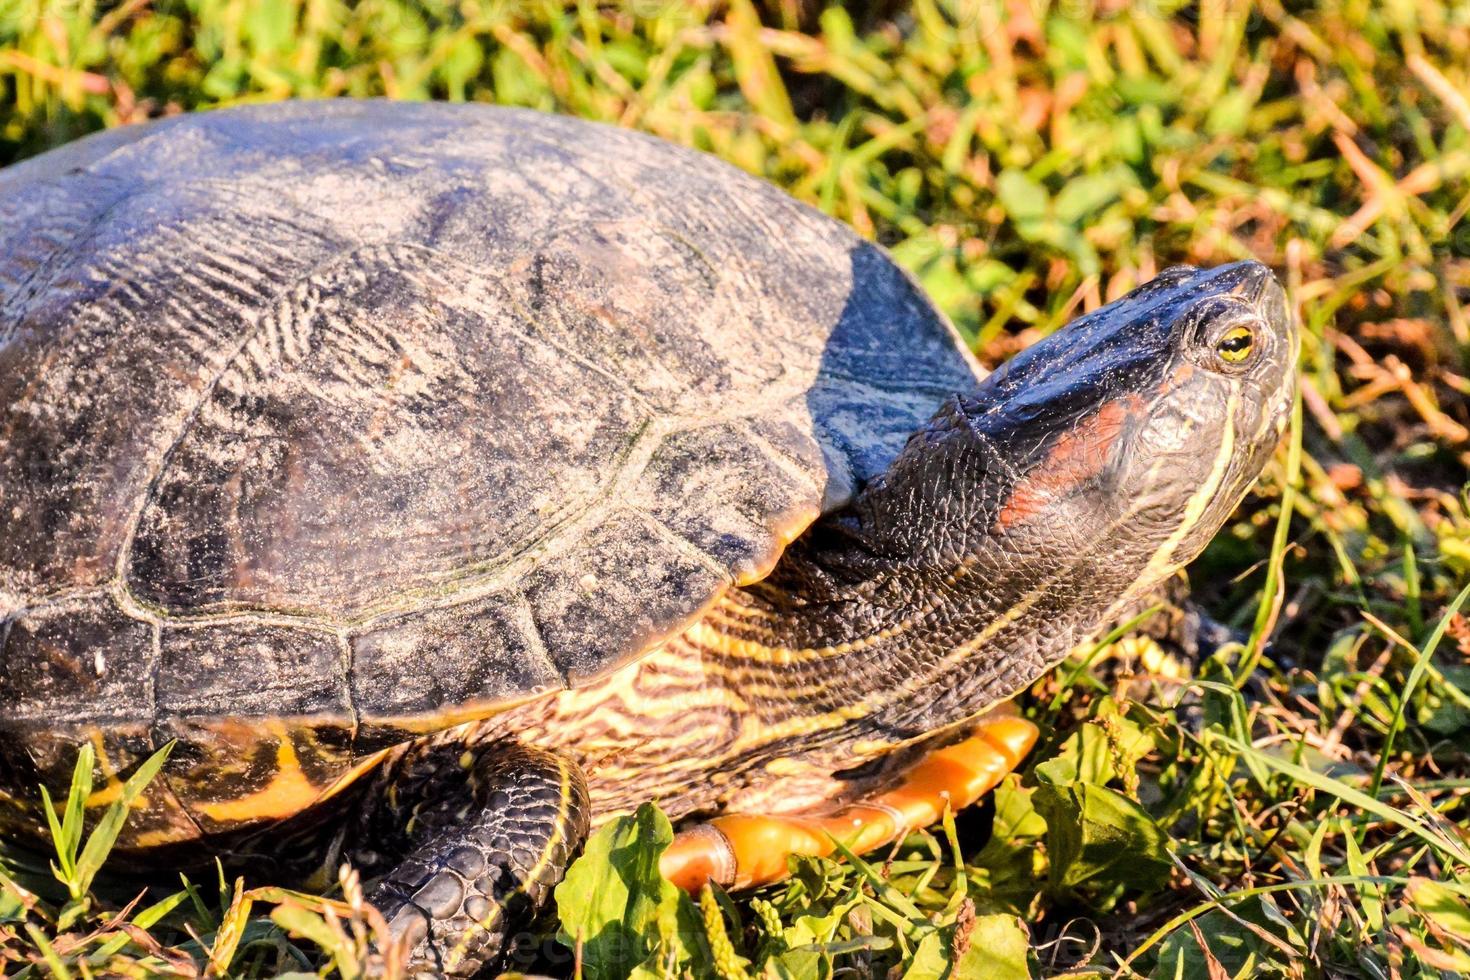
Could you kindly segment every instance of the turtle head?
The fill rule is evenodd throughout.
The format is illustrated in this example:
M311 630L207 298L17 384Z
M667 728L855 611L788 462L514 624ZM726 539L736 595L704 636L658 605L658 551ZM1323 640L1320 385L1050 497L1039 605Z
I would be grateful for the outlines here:
M1172 268L1118 300L1077 319L1004 365L961 405L986 457L1009 477L990 485L991 535L1027 538L1021 546L1034 553L1079 546L1081 537L1097 541L1087 552L1135 578L1155 580L1192 559L1216 532L1260 472L1286 427L1293 395L1296 331L1281 288L1265 265L1241 262L1209 269Z
M868 723L907 737L960 722L1020 689L1201 551L1249 489L1284 433L1293 400L1297 333L1281 288L1264 265L1245 262L1210 269L1172 268L1122 298L1071 322L992 373L970 394L952 396L909 441L884 473L866 485L848 508L829 515L787 551L770 588L791 612L782 644L790 649L852 650L851 687L867 676L878 708Z

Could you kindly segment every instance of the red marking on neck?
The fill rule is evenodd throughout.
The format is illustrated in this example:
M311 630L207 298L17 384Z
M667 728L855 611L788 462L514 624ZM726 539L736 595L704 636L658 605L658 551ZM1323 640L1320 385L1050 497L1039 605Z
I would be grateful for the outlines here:
M1112 448L1121 434L1126 421L1143 408L1143 400L1138 394L1130 394L1104 404L1093 414L1085 418L1055 441L1043 462L1028 473L1012 488L1010 496L996 521L1003 531L1029 520L1044 511L1049 503L1069 493L1082 483L1098 474L1107 464Z

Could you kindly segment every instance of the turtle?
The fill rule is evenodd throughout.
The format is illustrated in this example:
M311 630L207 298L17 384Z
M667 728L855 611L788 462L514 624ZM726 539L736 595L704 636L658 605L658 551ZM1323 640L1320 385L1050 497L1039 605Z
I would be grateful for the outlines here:
M103 132L0 170L0 832L43 839L42 785L62 793L85 745L96 759L90 809L108 804L150 755L170 753L118 838L117 859L143 867L285 863L293 841L325 840L369 873L369 896L420 975L471 976L502 963L510 936L541 911L592 826L656 800L681 828L661 867L681 887L761 885L785 873L788 854L869 849L981 796L1024 757L1037 733L1006 701L1199 554L1255 481L1283 434L1293 397L1296 325L1271 270L1249 259L1211 268L1175 267L1063 326L987 375L955 328L883 248L763 181L696 150L599 123L498 106L332 100L246 106L177 116Z

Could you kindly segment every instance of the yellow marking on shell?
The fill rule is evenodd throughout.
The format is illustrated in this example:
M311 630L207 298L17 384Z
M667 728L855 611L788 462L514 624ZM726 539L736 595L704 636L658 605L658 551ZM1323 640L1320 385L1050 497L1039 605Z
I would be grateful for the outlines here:
M334 781L318 801L324 801L332 797L345 788L352 784L364 774L375 768L393 749L388 748L366 757L361 761L351 767Z
M473 702L431 714L385 719L393 728L412 734L427 735L434 734L463 725L486 720L547 696L549 692L542 690L500 701L486 702ZM367 724L376 723L379 719L369 717L364 720Z
M124 784L110 758L106 750L102 733L96 729L90 729L87 736L93 747L96 765L102 772L106 781L106 785L92 792L84 803L87 808L99 808L108 806L120 799ZM146 797L141 797L132 804L132 809L140 809L146 806Z
M142 832L134 836L129 850L146 850L151 848L180 843L181 839L177 832L172 828Z
M280 726L268 725L267 729L277 736L276 770L268 784L259 791L233 799L198 804L199 810L210 819L221 823L244 822L283 818L295 815L313 804L323 794L324 788L313 784L304 773L289 735Z
M124 783L114 777L103 787L92 792L85 801L85 807L89 809L106 807L120 800ZM134 801L133 808L141 808L145 803L140 799Z
M198 810L211 820L220 823L251 823L291 817L332 796L379 762L388 750L371 755L348 769L329 784L319 785L312 782L303 771L293 742L285 725L271 722L265 726L266 731L277 739L276 770L267 785L255 792L232 799L197 803Z

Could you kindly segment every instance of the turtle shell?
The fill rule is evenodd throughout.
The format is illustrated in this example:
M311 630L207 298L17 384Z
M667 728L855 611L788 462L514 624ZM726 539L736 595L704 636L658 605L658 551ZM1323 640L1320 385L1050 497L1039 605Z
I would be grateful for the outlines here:
M249 107L178 117L97 135L0 172L0 729L132 731L151 746L204 725L243 725L241 744L265 730L249 720L297 719L354 759L383 744L371 732L433 729L609 672L688 624L729 585L761 578L802 528L881 470L945 395L973 384L978 370L944 319L882 250L768 185L705 155L634 133L562 117L491 107L341 101Z

